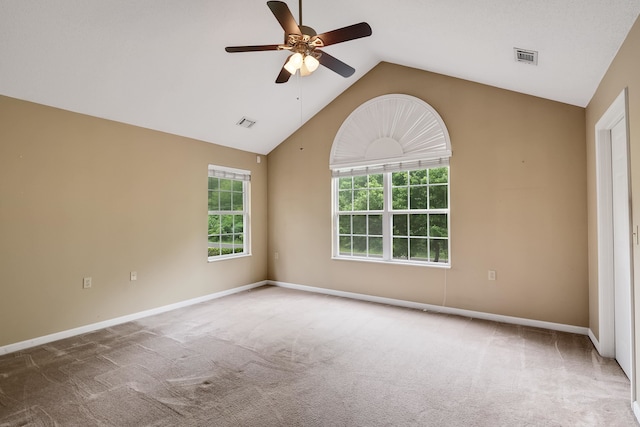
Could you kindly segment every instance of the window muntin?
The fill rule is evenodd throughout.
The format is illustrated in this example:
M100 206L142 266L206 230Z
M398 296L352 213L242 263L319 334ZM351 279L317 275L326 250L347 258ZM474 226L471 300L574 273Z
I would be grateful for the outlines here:
M208 180L208 259L211 260L249 254L250 250L248 239L249 213L248 198L249 182L250 176L249 172L214 166L210 166Z
M334 257L364 259L391 262L405 262L438 265L449 265L449 168L445 166L433 168L362 175L334 177L336 196L334 209L335 239Z

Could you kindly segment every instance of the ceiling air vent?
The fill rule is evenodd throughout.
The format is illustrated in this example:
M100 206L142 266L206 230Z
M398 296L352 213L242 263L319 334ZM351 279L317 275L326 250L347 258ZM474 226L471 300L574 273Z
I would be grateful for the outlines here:
M250 128L254 125L256 124L256 120L253 120L246 117L242 117L236 124L239 126L246 128Z
M516 61L534 65L537 65L538 61L538 52L536 51L514 48L515 59Z

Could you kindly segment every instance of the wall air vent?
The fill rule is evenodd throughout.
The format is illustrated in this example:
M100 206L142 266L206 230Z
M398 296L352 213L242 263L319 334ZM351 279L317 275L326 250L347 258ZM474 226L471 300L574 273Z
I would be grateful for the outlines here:
M236 124L239 126L246 128L250 128L256 124L256 120L253 120L246 117L242 117Z
M522 49L518 48L514 48L514 53L516 61L534 65L537 65L538 61L538 52L536 51Z

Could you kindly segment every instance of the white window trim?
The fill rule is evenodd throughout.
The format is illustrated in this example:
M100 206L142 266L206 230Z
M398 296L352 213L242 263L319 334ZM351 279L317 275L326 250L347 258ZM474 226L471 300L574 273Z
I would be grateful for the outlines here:
M207 257L208 262L214 262L238 258L248 257L252 255L251 234L251 187L250 183L251 179L251 171L209 164L208 167L208 177L215 177L243 181L243 203L244 209L243 214L243 230L244 252L223 255L211 256ZM208 246L208 215L215 214L221 211L208 211L207 220L207 248Z

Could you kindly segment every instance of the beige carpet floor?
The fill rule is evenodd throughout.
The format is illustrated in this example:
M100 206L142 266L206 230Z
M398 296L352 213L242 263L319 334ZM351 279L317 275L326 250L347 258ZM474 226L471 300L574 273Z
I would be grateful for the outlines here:
M615 361L599 357L588 338L584 336L406 309L268 286L0 357L0 426L629 426L636 425L630 406L630 384Z

